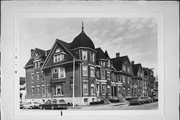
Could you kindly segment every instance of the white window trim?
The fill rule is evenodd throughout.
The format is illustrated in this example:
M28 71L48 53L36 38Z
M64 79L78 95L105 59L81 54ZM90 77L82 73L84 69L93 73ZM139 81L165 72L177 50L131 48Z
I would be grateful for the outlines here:
M65 67L59 67L58 70L59 68L58 78L66 78L66 76ZM63 77L61 77L61 68L63 71L62 70L63 73Z

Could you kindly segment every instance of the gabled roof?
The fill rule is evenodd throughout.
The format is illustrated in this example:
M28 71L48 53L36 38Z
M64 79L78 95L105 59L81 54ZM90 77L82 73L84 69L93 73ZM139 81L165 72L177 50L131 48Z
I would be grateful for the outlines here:
M42 59L45 60L47 56L48 55L50 50L44 50L37 48L35 48L34 51L33 55L35 52L38 52ZM31 56L31 57L27 63L26 62L25 68L29 66L32 66L33 64L33 56Z
M106 58L110 59L109 55L106 49L104 54Z
M139 75L137 74L140 67L142 70L142 68L141 64L132 64L132 67L134 76L135 76Z
M112 58L111 60L113 63L114 68L118 71L121 71L122 70L122 66L125 59L126 61L126 58L129 62L129 60L128 56L124 56L120 57Z
M97 53L96 54L96 60L102 59L106 59L105 53L103 51L100 47L98 48L96 48Z

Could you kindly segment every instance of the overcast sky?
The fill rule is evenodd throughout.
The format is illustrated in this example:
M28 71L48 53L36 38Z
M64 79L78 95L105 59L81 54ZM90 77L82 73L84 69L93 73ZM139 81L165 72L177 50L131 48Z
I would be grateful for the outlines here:
M155 68L154 69L155 74L157 74L157 22L155 18L130 18L121 17L117 18L34 18L22 19L20 25L20 76L25 77L25 72L24 67L30 58L30 49L38 48L46 50L50 49L57 38L62 40L66 42L72 42L75 37L81 32L82 21L84 21L84 29L85 33L89 36L94 43L95 47L100 47L104 50L107 50L111 58L115 57L116 52L120 52L120 56L128 55L130 61L135 61L135 63L141 63L143 67Z

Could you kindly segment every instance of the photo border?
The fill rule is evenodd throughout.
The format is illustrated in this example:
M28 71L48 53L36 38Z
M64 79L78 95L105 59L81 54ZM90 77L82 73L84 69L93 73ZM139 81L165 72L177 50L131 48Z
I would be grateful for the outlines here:
M81 16L88 17L133 17L156 17L158 21L158 69L158 74L159 84L158 89L159 99L158 110L118 110L87 111L63 111L64 117L77 116L92 116L92 115L99 116L104 116L105 119L112 115L116 116L120 116L125 119L134 119L134 115L139 119L142 119L146 118L149 119L150 115L152 120L152 115L157 119L162 119L165 114L165 97L166 97L164 85L165 85L164 81L165 77L165 54L164 27L164 11L158 9L156 10L148 10L144 7L150 5L144 4L140 2L129 2L136 5L133 9L126 8L127 4L126 2L69 2L50 2L50 9L47 10L49 4L45 4L40 2L36 3L30 2L32 4L26 4L26 2L14 2L13 5L15 4L19 6L14 8L15 12L11 7L10 11L13 18L12 23L14 25L14 29L12 31L14 34L15 38L13 47L14 49L13 55L13 59L14 71L18 71L14 75L15 79L13 92L15 92L14 99L14 117L31 116L33 115L36 116L48 118L49 117L55 119L60 119L60 111L43 111L39 112L35 111L28 112L19 110L19 99L20 101L19 94L19 77L18 73L19 68L18 63L19 65L18 57L19 59L19 23L20 19L25 18L23 17L30 18L38 18L36 17L42 18L51 17L55 18L60 17L83 17ZM94 9L88 11L87 4ZM118 4L124 6L124 9L118 8ZM9 3L3 2L5 3L5 7L9 8ZM137 9L134 12L134 8L139 8ZM70 7L73 9L69 10L69 8ZM21 5L27 5L22 7ZM152 6L154 5L156 4L152 4ZM113 9L109 9L113 7ZM2 51L3 54L3 48ZM51 8L54 7L56 8ZM3 46L3 41L2 44Z

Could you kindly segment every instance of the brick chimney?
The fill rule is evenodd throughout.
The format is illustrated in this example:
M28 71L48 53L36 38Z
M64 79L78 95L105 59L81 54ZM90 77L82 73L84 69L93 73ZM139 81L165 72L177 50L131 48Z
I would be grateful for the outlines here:
M31 58L35 50L33 49L31 49Z
M116 53L116 58L120 57L120 53Z
M131 61L132 66L134 63L134 61Z

